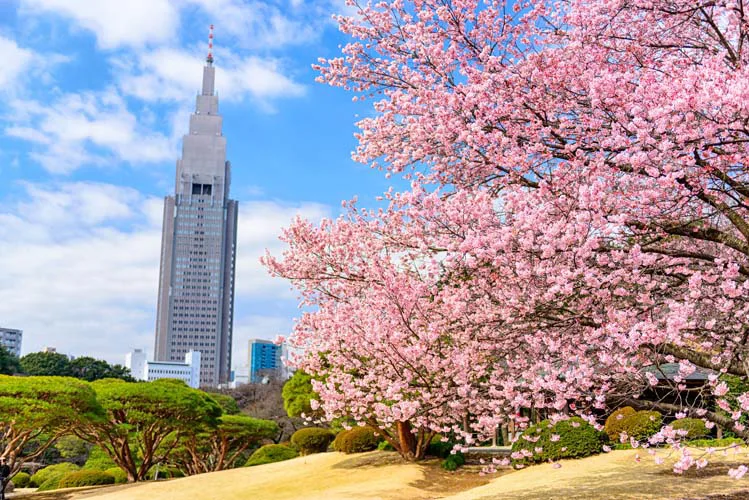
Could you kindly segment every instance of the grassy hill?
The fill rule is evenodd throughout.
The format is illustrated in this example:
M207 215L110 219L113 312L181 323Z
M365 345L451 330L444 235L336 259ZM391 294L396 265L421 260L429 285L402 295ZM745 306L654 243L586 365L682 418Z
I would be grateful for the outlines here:
M251 499L274 500L354 500L358 499L405 500L445 499L450 500L534 500L603 499L607 500L644 499L736 500L749 498L749 480L734 481L726 475L727 469L741 463L748 463L747 448L716 457L708 468L700 471L691 470L683 476L674 476L668 465L667 450L660 452L667 463L658 467L646 452L636 450L615 452L575 461L563 461L561 468L553 469L550 463L496 476L480 476L476 467L456 473L443 472L436 461L418 465L402 463L395 453L375 452L352 456L335 453L319 454L279 463L208 474L170 481L121 486L74 494L70 500L244 500ZM635 459L637 453L642 458L639 464Z

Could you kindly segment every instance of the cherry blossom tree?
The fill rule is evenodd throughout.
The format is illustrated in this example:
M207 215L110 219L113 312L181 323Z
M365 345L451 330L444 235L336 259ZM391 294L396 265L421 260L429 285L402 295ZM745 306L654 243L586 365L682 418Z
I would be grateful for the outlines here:
M308 372L327 376L317 389L328 416L350 415L385 428L407 421L418 436L449 429L484 433L521 408L590 412L619 404L655 409L678 418L697 416L749 439L740 417L749 413L749 392L727 397L721 374L747 379L749 327L749 178L747 168L749 133L749 89L746 2L739 0L516 0L394 0L371 3L349 1L356 14L338 18L342 31L353 38L338 57L319 62L320 80L355 92L355 99L372 99L375 114L359 122L357 160L413 180L411 192L388 195L389 207L376 213L356 210L318 227L297 220L283 236L290 248L281 259L266 258L271 271L295 282L311 309L300 321L291 340L309 349L300 362ZM678 445L680 435L667 425L653 440ZM697 371L708 376L702 387L687 387L684 381ZM657 376L666 363L679 363L676 376ZM675 469L679 472L699 461L686 453Z

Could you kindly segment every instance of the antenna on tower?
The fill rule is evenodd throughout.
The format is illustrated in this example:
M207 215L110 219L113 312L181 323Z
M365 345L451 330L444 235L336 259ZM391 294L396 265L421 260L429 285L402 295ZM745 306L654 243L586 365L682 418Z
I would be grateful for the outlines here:
M212 54L213 50L214 26L215 25L211 24L209 29L208 42L208 51L206 61L211 66L214 60Z

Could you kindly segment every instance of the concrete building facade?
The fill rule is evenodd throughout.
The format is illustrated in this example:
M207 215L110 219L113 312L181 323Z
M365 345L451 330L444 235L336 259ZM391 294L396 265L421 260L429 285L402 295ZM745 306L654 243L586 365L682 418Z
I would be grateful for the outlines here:
M22 330L0 327L0 344L17 357L20 357L21 351L23 334Z
M155 343L155 360L162 362L180 362L188 352L197 351L201 353L200 381L202 386L217 386L230 380L238 203L230 198L231 165L226 159L226 139L222 134L222 118L219 114L219 102L215 90L215 69L210 52L203 71L202 91L197 95L195 112L190 116L189 133L183 137L182 157L176 164L175 195L165 197Z
M147 381L152 381L160 379L175 379L184 381L189 386L195 388L199 388L201 383L201 353L197 351L191 351L185 354L184 363L168 362L148 361L145 351L140 349L136 349L126 355L125 362L125 367L130 369L132 375L136 380Z

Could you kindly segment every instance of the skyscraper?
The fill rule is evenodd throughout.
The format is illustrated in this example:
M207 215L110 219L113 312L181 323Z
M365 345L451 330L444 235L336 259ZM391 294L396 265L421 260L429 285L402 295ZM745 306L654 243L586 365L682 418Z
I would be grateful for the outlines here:
M278 345L271 341L262 339L249 339L249 381L252 383L260 383L264 377L282 377L282 371L283 367L282 360L282 346Z
M218 112L218 97L214 91L215 75L212 53L213 26L211 26L208 55L203 71L202 89L196 100L196 110L190 117L189 132L183 138L182 156L176 166L175 195L165 197L155 348L155 361L182 362L189 351L199 351L201 355L200 384L206 386L228 383L230 376L238 202L229 199L231 165L226 159L226 139L222 134L222 118Z

